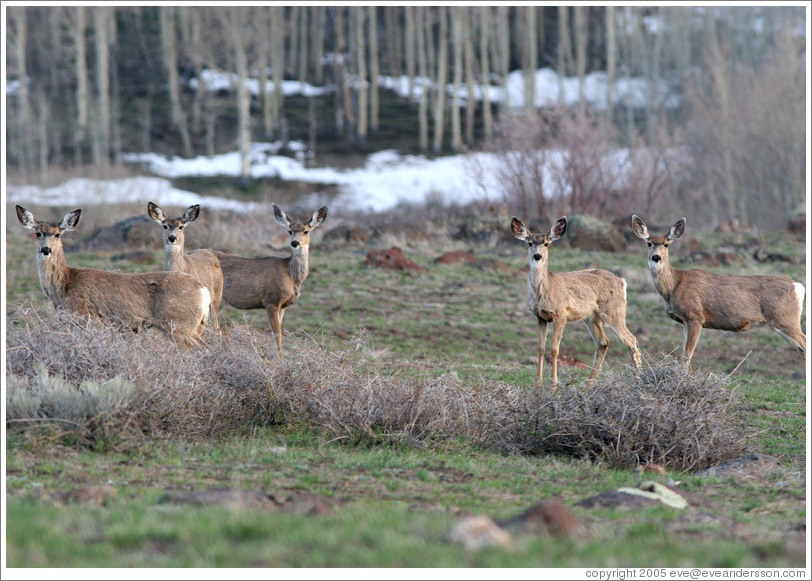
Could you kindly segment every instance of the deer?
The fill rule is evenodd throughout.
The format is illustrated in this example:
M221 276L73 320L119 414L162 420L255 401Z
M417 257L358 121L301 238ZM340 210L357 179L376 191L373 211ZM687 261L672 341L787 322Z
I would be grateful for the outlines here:
M302 284L309 274L309 247L311 231L322 224L327 216L328 208L325 206L314 212L308 221L304 222L292 218L283 210L273 203L274 217L278 223L287 229L290 236L291 255L287 257L242 257L215 251L224 275L223 298L226 303L237 309L248 310L264 308L279 349L280 358L282 358L282 323L286 309L295 303L301 293Z
M136 333L150 327L158 328L181 344L188 345L198 342L208 320L212 299L208 289L186 274L176 272L126 273L87 268L74 268L67 265L60 235L76 229L81 215L81 208L68 213L57 223L39 222L31 212L17 204L16 211L18 219L24 227L36 233L37 260L38 274L42 290L55 307L120 325Z
M208 288L212 298L212 310L211 317L215 331L220 332L219 317L219 306L221 302L223 291L224 279L219 260L211 251L202 248L186 255L184 250L185 242L184 227L198 218L201 206L197 204L188 207L181 217L173 218L167 218L159 206L150 201L147 206L147 214L149 218L162 226L162 237L165 253L164 270L186 273Z
M651 235L643 219L635 214L631 217L634 234L648 243L647 257L655 288L663 299L667 315L684 326L683 361L686 367L690 365L702 328L741 332L746 331L755 325L766 323L773 330L783 337L805 357L806 338L801 328L800 322L806 287L785 275L721 275L702 269L676 269L670 263L668 246L685 233L686 217L681 217L664 236Z
M641 358L636 338L626 327L626 280L606 270L597 268L570 272L553 272L549 270L548 255L550 245L565 235L568 223L566 216L561 216L545 234L532 233L517 217L512 217L511 228L514 237L528 244L529 267L527 308L535 315L538 325L538 364L535 382L539 388L542 384L542 374L548 323L554 325L551 350L552 368L551 376L552 392L556 391L558 384L557 372L559 348L565 327L568 322L584 321L596 346L593 365L588 381L592 382L598 377L610 343L603 327L610 327L626 346L637 369L641 369Z

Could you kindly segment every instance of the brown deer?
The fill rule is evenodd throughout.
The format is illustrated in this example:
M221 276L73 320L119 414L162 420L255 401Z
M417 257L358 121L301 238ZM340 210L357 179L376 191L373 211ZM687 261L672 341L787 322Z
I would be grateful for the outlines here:
M157 327L183 344L197 342L208 320L211 298L208 289L186 274L174 272L140 273L122 273L93 269L69 267L66 262L61 237L62 233L76 229L81 213L80 208L66 214L58 224L37 221L31 212L17 204L16 211L20 224L36 233L38 274L43 292L56 306L82 315L93 316L137 332L144 328Z
M306 223L292 219L274 203L273 208L276 221L289 230L292 253L289 257L267 257L247 258L219 252L213 253L219 258L224 277L223 298L232 307L245 310L265 308L276 341L282 357L282 325L285 309L295 303L301 292L301 286L309 273L309 244L311 231L323 223L327 216L327 206L323 207L316 211Z
M548 268L548 253L550 244L564 236L567 229L567 218L563 215L546 234L534 234L517 218L512 218L511 227L514 236L528 245L530 263L528 308L537 318L539 334L538 339L538 364L536 384L541 385L547 327L548 323L553 323L553 338L551 350L553 392L557 386L557 366L560 343L566 323L584 320L596 345L593 367L588 380L595 380L599 374L609 345L604 326L611 327L627 347L637 368L641 368L641 359L635 336L626 328L626 281L604 269L592 269L562 273L550 272Z
M665 236L651 235L644 221L636 215L632 215L632 224L635 234L648 244L648 262L656 290L664 298L666 314L672 319L684 325L683 355L685 364L689 365L703 327L738 332L747 330L756 324L764 323L786 339L805 356L805 335L800 326L805 290L803 285L786 276L732 275L720 275L701 269L677 270L670 264L668 248L671 242L681 237L685 231L686 221L684 217L677 221Z
M223 292L224 279L219 260L210 250L200 249L188 254L184 252L185 241L184 228L188 223L197 219L200 211L200 206L196 204L187 208L183 215L177 218L166 218L161 208L152 202L148 202L147 214L154 221L162 225L163 231L162 238L165 251L165 258L164 269L168 271L183 272L191 276L209 289L212 299L212 317L214 329L219 332L219 307Z

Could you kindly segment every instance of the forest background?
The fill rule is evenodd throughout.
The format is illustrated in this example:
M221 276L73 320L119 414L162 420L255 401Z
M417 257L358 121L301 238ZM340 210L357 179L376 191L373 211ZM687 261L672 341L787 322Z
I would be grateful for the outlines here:
M48 6L7 4L6 23L5 153L9 180L47 184L77 173L102 178L115 176L126 152L151 152L188 157L240 150L243 162L242 186L247 180L251 141L298 140L306 144L310 163L351 157L386 148L434 156L476 150L503 152L506 180L516 183L509 202L519 211L551 218L558 210L617 215L636 210L647 215L688 207L699 208L701 227L737 222L763 229L781 227L805 214L808 5L756 6L364 6L131 6ZM578 103L566 109L537 101L535 86L540 70L578 79ZM566 199L555 200L537 173L547 150L568 150ZM638 169L623 184L595 162L619 147L647 153L630 158ZM604 103L587 102L586 88L596 72L606 87ZM643 100L618 93L622 80L643 79ZM524 99L511 103L508 85L517 73L523 78ZM206 86L214 71L229 75L231 87ZM300 90L286 94L286 81L299 81Z

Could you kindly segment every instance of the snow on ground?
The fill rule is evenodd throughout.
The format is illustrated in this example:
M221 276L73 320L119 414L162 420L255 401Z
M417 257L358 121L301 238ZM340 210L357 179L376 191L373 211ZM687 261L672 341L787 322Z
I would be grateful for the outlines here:
M347 211L386 211L402 203L421 204L429 200L434 202L463 204L482 198L483 192L471 174L469 167L472 160L487 167L495 163L495 156L487 154L459 155L430 160L422 156L404 156L392 150L378 152L369 156L363 168L342 170L326 167L309 168L297 159L275 154L276 145L257 143L251 147L251 174L252 178L275 177L285 180L313 183L314 193L324 184L338 185L339 195L332 203ZM141 177L113 180L71 179L56 187L42 188L32 185L7 185L7 201L11 203L42 205L78 206L95 204L138 203L151 199L160 205L182 205L200 204L210 208L249 211L261 204L200 195L173 187L170 180L182 177L230 176L236 179L240 174L240 159L238 151L210 157L204 156L188 159L176 157L170 158L151 153L125 155L125 162L143 165L149 172L160 177ZM490 183L487 188L490 195L499 194L498 184Z

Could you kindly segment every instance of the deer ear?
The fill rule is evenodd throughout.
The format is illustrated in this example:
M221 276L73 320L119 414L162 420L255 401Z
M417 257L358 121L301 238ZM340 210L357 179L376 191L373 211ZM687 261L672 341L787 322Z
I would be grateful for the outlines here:
M327 216L328 209L326 206L321 208L313 214L309 222L310 227L314 228L318 226L325 220Z
M562 216L562 217L558 219L551 229L549 234L551 241L557 240L564 236L566 232L568 223L566 216Z
M59 226L63 231L67 231L74 230L78 223L80 218L81 213L81 209L78 209L65 215L59 225Z
M159 222L164 222L165 217L160 207L150 201L148 205L147 215L154 221Z
M683 217L674 224L667 235L668 240L674 240L681 237L684 233L686 225L686 219Z
M650 236L645 223L636 215L632 215L632 224L634 233L641 239L648 240Z
M511 230L513 234L517 239L524 240L529 237L529 233L525 225L517 218L513 217L511 221Z
M23 226L27 229L32 230L36 228L36 220L32 213L24 208L16 204L16 212L18 219Z
M278 223L287 228L290 226L290 220L285 212L275 204L272 205L275 218Z
M182 219L186 222L190 222L195 220L199 217L200 205L196 204L189 207L185 212Z

